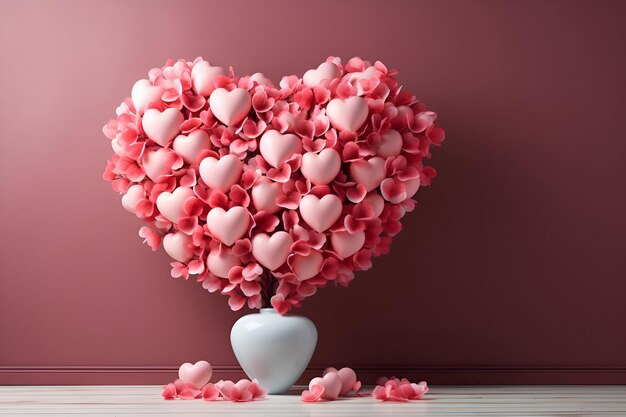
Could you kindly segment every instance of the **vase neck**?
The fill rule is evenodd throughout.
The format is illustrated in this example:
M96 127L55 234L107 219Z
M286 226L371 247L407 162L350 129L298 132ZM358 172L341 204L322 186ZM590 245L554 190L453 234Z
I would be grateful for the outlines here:
M276 310L273 308L261 308L260 310L260 314L277 314Z

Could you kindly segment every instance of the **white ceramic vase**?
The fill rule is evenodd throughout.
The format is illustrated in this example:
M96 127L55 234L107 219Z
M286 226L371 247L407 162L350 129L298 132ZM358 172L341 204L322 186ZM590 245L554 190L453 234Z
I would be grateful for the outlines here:
M303 316L285 315L280 315L272 308L262 308L259 313L243 316L235 323L231 331L231 344L234 352L241 366L250 379L257 379L260 385L268 389L270 394L277 394L286 392L297 380L305 370L315 349L317 340L317 330L312 321Z

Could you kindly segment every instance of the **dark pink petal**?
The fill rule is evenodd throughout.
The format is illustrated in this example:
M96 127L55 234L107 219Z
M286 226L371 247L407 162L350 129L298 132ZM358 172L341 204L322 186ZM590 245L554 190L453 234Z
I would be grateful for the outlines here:
M359 183L355 187L347 189L346 194L346 196L351 202L356 203L360 203L365 197L367 193L367 189L366 189L365 185Z
M233 311L237 311L241 309L245 304L245 298L240 295L235 293L231 293L228 302L229 306Z
M269 232L273 232L280 222L277 217L264 211L261 211L254 214L253 218L257 228Z
M220 189L212 190L208 200L208 203L211 208L220 207L228 210L228 198Z
M413 400L420 399L429 391L429 387L425 381L421 381L419 384L411 383L411 386L413 390L413 395L409 398Z
M239 205L244 207L248 207L250 203L250 197L246 190L239 185L235 184L231 186L229 196L235 205Z
M201 395L202 395L203 400L208 401L214 401L219 397L220 393L219 389L213 384L211 383L207 383L202 389Z
M191 235L194 231L198 224L198 216L185 216L179 218L178 223L178 229L187 235Z
M254 280L263 273L263 269L259 264L255 263L250 263L252 264L249 264L243 269L242 274L245 280L248 281L252 281Z
M190 197L185 200L183 208L185 213L190 216L200 216L204 210L206 206L204 202L199 199L195 197Z
M250 240L246 238L247 239L240 239L236 241L232 248L232 252L235 256L242 257L247 254L250 253L251 249L251 244Z
M202 287L210 292L215 292L219 290L221 290L222 280L221 280L217 277L209 273L202 283Z
M189 273L195 275L203 273L205 269L205 262L201 259L197 259L193 260L188 263L188 267Z
M165 386L163 386L162 397L167 400L171 400L175 399L177 394L176 391L175 385L172 383L170 383Z
M285 163L280 169L273 168L269 169L267 173L267 177L277 182L286 183L290 178L292 172L292 168L289 164Z
M372 397L377 400L380 401L386 401L389 399L386 391L384 386L379 385L374 388L374 389L372 393Z
M342 158L343 162L350 162L355 161L361 159L359 146L353 142L347 142L344 146L342 153Z
M196 112L201 109L206 104L206 99L202 96L196 96L189 92L181 95L180 98L181 101L186 108L192 112Z
M149 245L153 251L156 251L160 245L161 241L161 235L149 227L145 226L142 226L139 231L139 236L144 238L144 243Z
M253 399L258 399L263 398L267 395L268 391L267 389L259 385L257 379L253 379L248 386L248 390L251 394Z
M353 256L354 264L360 268L358 269L365 270L372 268L372 263L371 259L372 255L370 250L366 249L362 249Z
M154 203L151 201L147 199L142 199L137 202L137 204L135 208L136 212L142 217L151 217L154 211Z
M198 128L203 124L203 120L199 118L195 117L196 118L191 118L184 121L180 126L181 131L183 134L187 134Z
M258 282L254 281L245 281L245 280L239 284L242 292L246 297L250 297L260 293L261 291L261 287Z
M403 201L407 198L406 187L404 183L397 181L391 178L387 178L382 181L380 188L383 198L393 204L397 204Z
M246 171L242 174L241 182L241 186L246 190L252 187L258 178L259 175L256 170L251 169Z

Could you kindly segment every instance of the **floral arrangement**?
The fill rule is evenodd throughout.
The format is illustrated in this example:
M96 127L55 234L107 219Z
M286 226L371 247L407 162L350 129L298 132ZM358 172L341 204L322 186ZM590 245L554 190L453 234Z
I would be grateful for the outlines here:
M204 59L168 61L165 66L148 71L148 78L136 81L130 95L116 110L116 117L103 126L103 133L110 139L114 154L107 164L103 176L122 197L123 207L148 223L138 233L154 251L161 245L173 259L171 277L197 280L205 290L228 295L231 309L273 307L282 315L330 282L347 287L357 271L372 268L372 258L387 253L393 237L401 231L401 218L417 206L413 197L420 187L429 185L437 171L423 162L444 139L444 131L436 125L436 114L398 84L395 72L378 61L373 64L356 57L343 64L337 57L329 57L325 62L301 76L284 76L277 87L261 73L236 77L232 68L213 66Z

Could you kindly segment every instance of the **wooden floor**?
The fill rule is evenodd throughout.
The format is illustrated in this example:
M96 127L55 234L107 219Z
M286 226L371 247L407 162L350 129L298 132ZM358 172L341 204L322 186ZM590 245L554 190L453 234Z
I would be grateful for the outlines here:
M247 403L188 401L179 400L166 401L161 398L161 386L0 386L0 416L7 416L141 416L150 415L173 416L220 416L255 417L338 416L342 417L365 416L504 416L626 416L626 386L434 386L424 400L408 403L379 403L370 397L344 399L334 402L312 403L302 403L296 389L292 395L269 396L266 400Z

